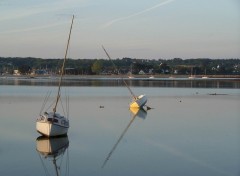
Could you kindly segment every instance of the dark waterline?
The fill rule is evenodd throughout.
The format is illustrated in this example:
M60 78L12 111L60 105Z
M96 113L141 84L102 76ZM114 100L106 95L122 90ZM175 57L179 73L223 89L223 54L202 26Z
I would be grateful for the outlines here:
M178 78L174 79L170 78L165 78L145 79L147 78L140 79L137 78L133 79L125 79L127 83L131 86L136 87L169 87L178 88L176 87L183 88L221 88L240 89L240 79L212 79L213 78L204 79L200 78L194 79L182 78L184 79ZM123 81L119 78L73 78L73 79L69 78L63 80L63 86L87 86L102 87L106 86L111 87L119 87L124 86ZM21 85L42 86L58 86L58 77L34 78L21 78L13 77L11 78L0 78L0 85Z

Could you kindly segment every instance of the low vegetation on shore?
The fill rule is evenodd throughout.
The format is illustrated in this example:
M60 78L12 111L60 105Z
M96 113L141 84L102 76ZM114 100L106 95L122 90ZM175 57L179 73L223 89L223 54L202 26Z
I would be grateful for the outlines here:
M124 58L120 59L114 59L113 62L117 67L117 71L113 66L111 62L107 59L68 59L66 66L66 74L73 75L105 75L120 74L118 73L129 75L133 74L136 75L204 75L225 75L238 76L240 73L240 59L211 59L207 58L187 59L176 58L172 59L150 59L143 59ZM27 57L28 58L10 57L0 57L0 75L9 74L19 74L24 75L28 74L41 75L58 74L62 59L46 59Z

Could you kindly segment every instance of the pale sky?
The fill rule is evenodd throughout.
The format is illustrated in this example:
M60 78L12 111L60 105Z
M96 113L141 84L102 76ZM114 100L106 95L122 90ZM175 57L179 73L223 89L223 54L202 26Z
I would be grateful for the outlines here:
M185 59L192 58L240 58L240 0L38 0L0 0L0 57L29 57L52 58L63 58L70 26L72 13L76 17L74 21L70 48L68 57L76 59L81 58L107 58L101 46L104 45L112 58L120 58L125 57L151 59L171 59L177 57Z

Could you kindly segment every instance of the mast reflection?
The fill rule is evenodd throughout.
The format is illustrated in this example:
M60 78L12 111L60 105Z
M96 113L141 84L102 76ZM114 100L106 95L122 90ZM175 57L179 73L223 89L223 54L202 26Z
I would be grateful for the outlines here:
M64 171L64 175L69 175L69 156L68 151L69 143L68 136L49 138L42 136L41 136L36 139L36 149L38 153L46 175L54 175L59 176L63 174ZM50 164L46 162L51 162L52 167L54 168L50 169ZM65 168L61 168L64 164ZM65 153L67 153L65 157L64 157ZM63 159L66 158L66 161Z
M102 166L103 169L104 167L107 163L113 153L117 147L119 143L128 130L131 125L137 116L138 117L144 119L145 119L147 115L147 111L141 108L130 108L130 111L133 115L130 121L127 126L122 133L113 147L109 153L104 161L103 165Z

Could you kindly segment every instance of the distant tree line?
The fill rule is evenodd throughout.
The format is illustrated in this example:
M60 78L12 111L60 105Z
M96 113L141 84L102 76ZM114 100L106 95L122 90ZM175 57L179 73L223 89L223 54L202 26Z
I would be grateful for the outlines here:
M111 62L110 60L106 59L68 59L66 65L66 73L69 74L79 75L86 74L84 75L103 74L118 74L119 72L122 74L130 74L128 73L137 74L143 73L146 74L176 74L185 75L189 74L202 75L206 74L211 75L240 75L240 59L211 59L207 58L185 59L177 58L165 60L165 59L152 60L146 59L140 59L128 58L126 57L121 59L115 59ZM29 57L24 58L14 57L0 57L0 73L3 74L7 73L12 74L14 73L14 70L18 70L22 74L29 74L37 70L45 70L49 74L58 74L60 67L62 63L63 59L45 59ZM114 64L116 67L113 66L113 62Z

